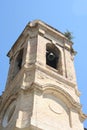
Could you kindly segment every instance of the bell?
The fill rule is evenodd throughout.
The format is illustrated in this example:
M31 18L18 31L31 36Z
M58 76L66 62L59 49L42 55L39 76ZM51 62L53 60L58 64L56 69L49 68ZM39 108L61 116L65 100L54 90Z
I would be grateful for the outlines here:
M50 54L49 52L48 59L49 61L53 61L55 59L55 55L51 52Z

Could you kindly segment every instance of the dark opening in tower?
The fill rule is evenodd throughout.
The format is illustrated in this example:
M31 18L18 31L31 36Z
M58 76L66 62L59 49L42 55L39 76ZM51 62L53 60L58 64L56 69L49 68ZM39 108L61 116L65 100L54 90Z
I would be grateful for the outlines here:
M46 46L46 64L56 69L60 68L59 67L59 64L60 52L56 46L52 44L48 43Z
M21 50L20 51L17 57L16 62L16 63L18 70L20 70L22 66L23 54L23 49Z
M18 73L22 66L23 56L23 49L21 49L16 57L15 61L14 70L13 77Z

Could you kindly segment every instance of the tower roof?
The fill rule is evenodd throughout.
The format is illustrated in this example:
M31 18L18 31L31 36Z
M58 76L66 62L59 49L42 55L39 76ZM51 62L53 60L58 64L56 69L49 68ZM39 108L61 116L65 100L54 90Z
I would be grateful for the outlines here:
M26 25L26 26L24 30L23 30L21 34L11 48L7 55L8 57L10 53L10 52L21 38L24 37L26 37L26 34L24 34L30 30L28 29L31 29L37 26L39 30L41 27L42 30L48 32L52 33L57 36L58 36L67 41L68 41L68 44L72 45L72 44L71 40L70 42L68 38L64 36L64 34L55 28L40 20L34 20L30 22Z

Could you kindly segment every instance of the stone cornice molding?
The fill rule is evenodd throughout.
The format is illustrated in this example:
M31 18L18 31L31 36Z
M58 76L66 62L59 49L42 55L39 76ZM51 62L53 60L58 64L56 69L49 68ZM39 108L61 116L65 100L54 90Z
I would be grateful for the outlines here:
M42 71L41 72L44 72L46 74L53 77L59 81L71 87L74 88L75 91L75 93L77 96L80 96L80 93L76 86L78 85L75 83L60 75L60 74L58 74L58 72L56 70L55 71L52 71L51 70L49 71L49 69L43 66L39 65L39 63L36 63L36 68ZM51 71L51 72L50 72Z
M40 65L37 63L36 62L36 67L39 71L40 70L46 74L53 77L58 80L64 83L65 84L66 84L74 88L76 87L76 83L74 83L64 77L57 73L59 72L55 71L55 72L50 70L49 72L49 69L45 67Z
M78 101L77 103L74 98L66 91L60 87L52 84L47 84L43 85L43 86L37 83L37 82L34 83L35 85L34 84L35 88L36 88L44 92L47 90L51 90L61 94L62 95L67 99L69 103L73 105L72 106L78 109L81 109L81 105ZM72 105L70 105L70 106L71 106Z
M60 36L60 37L65 39L67 43L72 44L72 42L67 39L64 35L63 33L49 25L44 22L40 20L35 20L31 22L28 22L30 23L26 26L33 27L34 27L38 25L40 29L40 26L43 27L44 30L51 32L58 36Z
M24 40L28 38L26 37L29 37L29 34L31 38L32 37L32 35L34 38L38 33L43 35L44 37L48 37L45 35L47 31L48 34L48 32L52 33L52 35L59 37L63 40L61 41L65 41L65 42L68 46L72 46L72 42L67 39L64 35L63 33L58 30L47 24L42 21L38 20L34 20L34 21L28 23L24 30L23 31L14 44L11 48L12 49L8 52L7 56L11 57L10 56L10 53L12 53L11 50L13 50L16 45L20 42L20 46ZM31 30L29 33L29 30L34 29L36 28L36 35L34 34L34 37L33 34L32 32L31 34Z

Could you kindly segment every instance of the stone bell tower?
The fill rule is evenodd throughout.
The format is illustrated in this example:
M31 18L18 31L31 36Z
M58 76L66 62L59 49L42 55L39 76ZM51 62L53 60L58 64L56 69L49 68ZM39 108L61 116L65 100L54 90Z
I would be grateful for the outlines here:
M0 130L84 130L82 123L86 117L82 112L80 103L79 98L80 94L77 87L75 71L73 61L74 63L74 58L75 52L72 47L72 43L60 32L54 28L39 20L36 20L31 22L27 25L22 33L14 44L11 49L8 53L8 56L10 60L10 64L7 81L5 90L0 99Z

